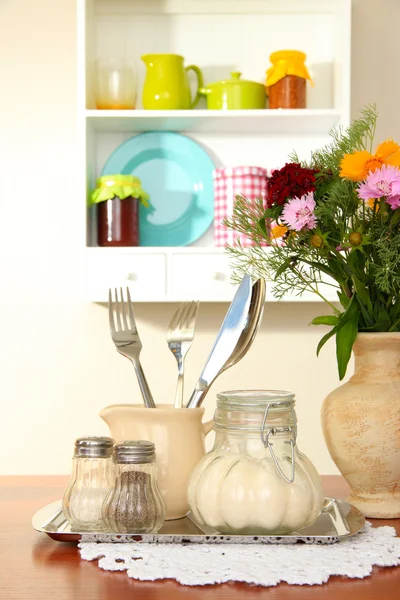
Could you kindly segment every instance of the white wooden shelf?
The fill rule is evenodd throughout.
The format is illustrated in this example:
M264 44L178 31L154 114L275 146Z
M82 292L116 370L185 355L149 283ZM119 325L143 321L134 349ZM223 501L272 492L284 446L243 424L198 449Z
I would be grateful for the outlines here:
M337 125L340 121L341 115L340 111L333 109L289 109L285 110L273 109L258 110L184 110L168 111L146 110L86 110L87 121L95 131L106 132L119 132L170 131L190 131L196 133L228 133L291 134L302 134L325 133Z
M226 15L248 15L249 13L278 15L287 14L327 14L336 13L341 2L345 4L346 0L308 0L301 0L301 7L299 11L299 0L133 0L96 0L96 11L98 15L107 16L124 15L178 15L182 14L199 15L219 14Z
M132 247L112 248L98 247L86 248L86 264L88 276L85 283L85 295L87 300L97 302L107 302L108 288L129 286L134 300L142 302L179 302L183 300L200 300L204 302L230 302L236 292L231 280L232 274L232 267L230 256L223 247ZM313 292L307 292L300 296L288 294L281 301L288 302L317 302L321 299ZM329 301L336 302L337 296L333 286L321 284L320 290ZM272 293L272 282L267 287L266 302L278 302ZM270 251L266 247L265 252Z
M189 247L167 247L97 248L96 210L87 208L87 191L93 188L110 155L129 138L138 133L152 131L174 131L189 136L209 155L215 166L260 165L270 171L283 165L294 150L301 160L307 160L312 151L330 142L329 131L338 126L347 128L350 120L351 0L78 0L78 95L79 131L82 162L81 180L82 242L85 297L88 301L106 302L109 287L129 285L136 302L173 302L191 299L213 302L230 302L233 296L230 257L224 249L213 247L213 225ZM243 79L265 82L270 53L283 48L299 49L307 53L307 64L315 84L307 86L307 110L243 110L221 111L206 110L206 102L203 97L195 110L155 111L143 110L141 101L146 72L141 56L151 53L173 53L183 55L186 66L194 63L200 67L206 84L228 78L230 72L241 71ZM109 57L127 60L135 70L137 77L137 110L95 110L95 62ZM309 293L302 296L286 296L285 301L318 301L318 296ZM334 288L327 286L325 296L332 301L336 301ZM275 302L268 284L267 300ZM195 91L194 79L189 78L193 97Z

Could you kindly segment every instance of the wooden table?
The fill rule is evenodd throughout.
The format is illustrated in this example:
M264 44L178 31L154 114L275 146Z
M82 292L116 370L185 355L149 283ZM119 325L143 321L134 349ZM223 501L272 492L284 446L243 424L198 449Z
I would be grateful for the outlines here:
M61 498L68 478L53 476L14 476L0 478L0 600L123 600L128 598L138 600L236 600L257 600L268 595L268 600L347 600L394 600L400 598L400 568L374 568L371 577L359 580L336 577L331 578L324 586L290 586L283 583L273 588L265 588L238 583L228 583L216 586L194 587L182 586L174 581L140 582L128 578L125 572L107 572L99 569L96 562L81 561L76 545L56 542L32 529L31 524L32 515L44 505ZM324 477L325 494L343 498L347 495L346 483L339 477ZM395 527L400 536L400 520L374 521L376 525L388 524Z

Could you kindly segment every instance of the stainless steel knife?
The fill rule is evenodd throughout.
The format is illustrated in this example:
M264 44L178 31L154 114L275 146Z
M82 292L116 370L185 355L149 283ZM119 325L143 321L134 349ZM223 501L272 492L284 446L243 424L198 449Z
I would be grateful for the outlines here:
M246 274L238 288L226 315L205 365L193 392L186 406L188 408L196 408L200 406L209 388L214 380L223 369L235 348L247 321L252 292L252 283L250 275Z

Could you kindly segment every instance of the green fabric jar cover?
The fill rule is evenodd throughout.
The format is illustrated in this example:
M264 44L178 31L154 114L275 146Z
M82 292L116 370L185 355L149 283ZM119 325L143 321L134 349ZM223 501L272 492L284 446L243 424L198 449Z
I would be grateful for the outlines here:
M145 207L149 207L149 196L142 188L140 179L131 175L116 174L103 176L97 179L96 188L91 193L90 200L90 204L95 204L112 199L117 196L121 201L122 200L128 197L138 198Z

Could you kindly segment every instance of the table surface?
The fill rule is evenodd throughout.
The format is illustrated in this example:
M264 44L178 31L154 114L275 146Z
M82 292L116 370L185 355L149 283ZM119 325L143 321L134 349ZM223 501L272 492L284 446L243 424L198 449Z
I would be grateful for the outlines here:
M96 562L83 561L75 544L52 541L47 535L34 531L31 525L32 516L40 507L61 498L68 478L61 476L10 476L0 478L0 598L6 600L53 600L80 599L121 600L134 598L138 600L179 600L184 597L188 600L252 600L259 600L261 596L268 594L268 600L347 600L394 600L400 597L400 568L374 568L371 576L360 580L334 576L324 586L290 586L284 583L272 588L264 588L241 583L229 583L213 586L187 587L170 580L155 582L141 582L128 578L125 572L109 572L99 569ZM325 495L345 498L349 489L341 477L324 476ZM373 520L373 525L393 525L400 536L400 520Z

